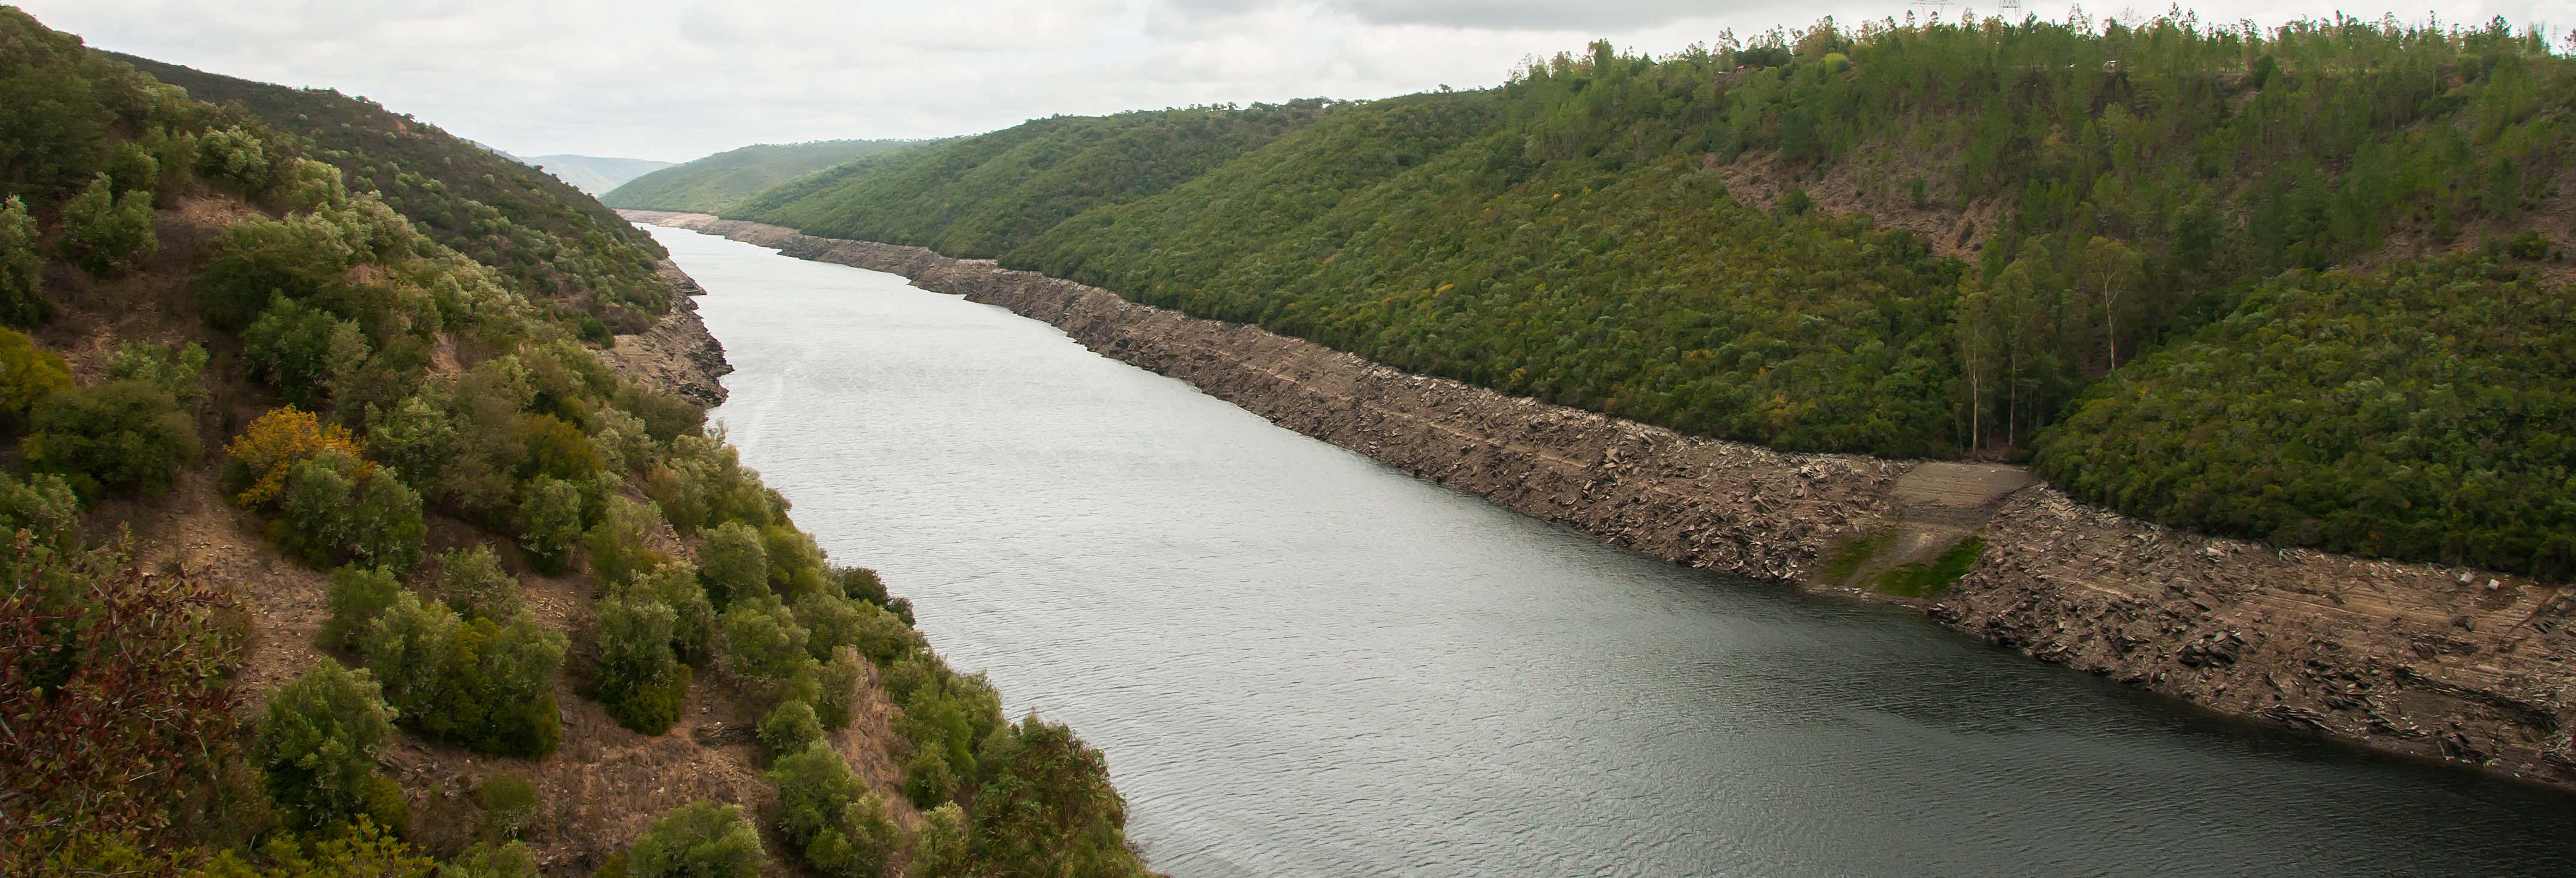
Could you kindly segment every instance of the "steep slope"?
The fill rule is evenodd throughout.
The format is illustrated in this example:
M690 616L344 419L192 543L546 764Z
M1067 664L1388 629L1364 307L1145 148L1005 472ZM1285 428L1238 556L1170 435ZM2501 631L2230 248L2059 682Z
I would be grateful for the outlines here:
M911 608L866 570L830 562L691 405L581 343L581 322L522 294L505 275L443 245L372 192L350 190L320 147L232 108L205 104L14 10L0 11L0 172L0 317L32 332L0 331L0 442L19 466L0 485L0 697L0 874L125 874L139 872L429 874L513 877L631 866L690 874L780 873L789 861L838 874L1021 872L1071 862L1094 874L1140 874L1101 757L1059 725L1004 719L990 684L950 669L911 627ZM517 204L530 217L580 216L595 203Z
M638 177L666 168L673 167L675 163L640 159L557 154L530 157L521 160L561 179L593 197L598 197Z
M753 145L637 175L599 196L610 207L715 212L726 210L744 198L829 167L864 158L886 155L921 145L921 141L887 140L840 140L778 145Z
M605 342L607 334L639 332L670 307L670 291L655 271L664 254L657 245L573 186L510 158L444 132L436 126L330 89L300 89L239 79L130 56L116 56L160 80L187 89L191 97L213 104L236 104L270 126L304 137L315 146L314 157L339 168L351 188L377 195L441 243L499 271L522 294L592 318L583 329L589 341Z
M2154 454L2072 453L2137 424L2083 412L2129 391L2127 365L2233 315L2316 286L2284 271L2378 271L2395 259L2440 258L2477 302L2533 301L2507 285L2563 283L2555 243L2571 233L2557 183L2568 149L2576 67L2505 27L2447 31L2336 20L2257 32L2162 17L2142 24L1948 23L1847 31L1830 25L1658 58L1617 55L1605 44L1532 66L1498 89L1323 106L1278 132L1104 197L1101 174L1054 175L1031 159L1118 155L1103 163L1168 168L1138 135L1155 115L1042 120L863 167L846 167L762 194L727 214L835 237L918 245L1105 287L1132 300L1262 326L1403 368L1709 436L1791 450L2014 460L2037 450L2042 472L2072 493L2170 522L2285 544L2568 577L2564 552L2531 535L2576 529L2576 490L2554 454L2509 451L2576 431L2564 374L2517 364L2504 341L2455 348L2516 410L2376 450L2387 466L2321 469L2259 514L2209 513L2229 496L2178 504L2147 483L2266 456L2279 443L2334 448L2368 415L2358 393L2269 403L2275 430L2230 430L2223 406L2157 407L2164 432L2200 437ZM2340 296L2332 326L2427 300ZM2358 360L2325 360L2306 381L2325 387L2366 379ZM2490 482L2530 494L2513 512L2475 513ZM1261 125L1267 110L1201 112L1209 129ZM2272 345L2238 370L2315 352ZM2367 524L2333 523L2335 509L2388 508ZM2200 479L2193 491L2259 489Z

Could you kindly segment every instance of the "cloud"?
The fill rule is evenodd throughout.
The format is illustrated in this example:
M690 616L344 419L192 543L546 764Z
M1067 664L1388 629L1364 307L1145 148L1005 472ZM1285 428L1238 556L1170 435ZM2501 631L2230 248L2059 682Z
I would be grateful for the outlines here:
M364 95L468 137L521 154L564 153L683 160L749 143L844 138L943 136L997 129L1032 117L1304 97L1375 98L1451 85L1464 88L1496 84L1519 62L1607 38L1621 48L1660 53L1714 38L1725 27L1747 34L1834 13L1848 22L1905 12L1895 0L1825 0L1801 5L1665 0L1043 0L261 0L16 0L48 25L83 35L95 45L236 76ZM2571 0L2453 0L2435 7L2446 21L2563 14ZM2204 18L2276 21L2312 10L2275 0L2207 8ZM2068 0L2025 0L2035 14L2063 16Z

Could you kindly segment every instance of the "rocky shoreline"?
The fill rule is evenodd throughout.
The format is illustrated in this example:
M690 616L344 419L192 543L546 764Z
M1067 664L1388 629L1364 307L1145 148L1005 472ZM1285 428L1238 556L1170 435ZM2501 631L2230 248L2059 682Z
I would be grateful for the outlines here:
M1129 302L1106 290L910 247L810 237L786 228L693 214L621 210L628 219L721 235L805 258L900 274L922 288L988 303L1055 325L1092 350L1183 381L1280 424L1531 516L1567 524L1620 546L1731 575L1840 592L1859 576L1844 568L1857 556L1864 568L1928 559L1973 533L1984 545L1969 573L1934 600L1908 600L1945 624L2002 646L2231 715L2287 726L2389 752L2446 761L2576 790L2576 595L2561 587L2488 572L2286 550L2166 528L2075 502L2014 468L1796 454L1678 435L1667 430L1392 369L1299 339Z
M643 332L616 336L614 345L602 353L612 368L622 376L652 388L709 408L720 404L726 399L726 391L718 379L732 371L720 343L706 328L698 313L695 297L705 293L702 287L674 264L665 259L657 270L674 292L671 309Z

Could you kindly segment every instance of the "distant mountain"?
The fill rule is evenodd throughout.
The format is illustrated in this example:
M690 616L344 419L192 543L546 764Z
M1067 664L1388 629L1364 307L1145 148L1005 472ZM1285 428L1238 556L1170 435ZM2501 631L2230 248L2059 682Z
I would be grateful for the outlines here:
M817 171L860 159L891 154L929 141L901 140L839 140L780 145L755 145L724 152L638 176L599 198L611 207L720 213L749 196Z
M538 167L595 197L606 193L629 181L657 170L672 167L675 163L638 159L557 154L522 158L522 162Z

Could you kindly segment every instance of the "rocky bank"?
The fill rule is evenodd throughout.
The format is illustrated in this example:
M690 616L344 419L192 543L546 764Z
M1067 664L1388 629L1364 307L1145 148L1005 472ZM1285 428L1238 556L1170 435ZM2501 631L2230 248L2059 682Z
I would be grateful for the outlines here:
M2576 789L2576 635L2567 588L2489 572L2287 550L2167 528L2075 502L2014 468L1795 454L1712 440L1391 369L1299 339L1129 302L1106 290L916 248L804 236L794 230L697 214L623 211L630 219L727 236L800 257L904 275L923 288L993 304L1057 326L1094 351L1179 379L1278 423L1534 517L1565 523L1624 547L1730 575L1840 591L1863 570L1932 558L1972 533L1985 545L1967 574L1935 599L1910 601L1949 626L2045 661L2061 663L2207 708L2369 746Z
M703 287L666 259L659 265L659 273L675 293L671 309L643 332L616 336L614 345L603 353L610 366L625 378L711 408L725 401L726 391L718 379L732 371L720 343L708 331L698 315L694 297L704 294Z

